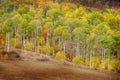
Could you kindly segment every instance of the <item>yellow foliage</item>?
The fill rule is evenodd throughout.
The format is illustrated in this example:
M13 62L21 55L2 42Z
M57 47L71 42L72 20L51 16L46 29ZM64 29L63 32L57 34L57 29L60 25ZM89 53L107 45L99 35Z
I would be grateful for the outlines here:
M60 60L65 60L66 56L65 58L65 53L63 52L59 52L57 53L56 54L55 59Z
M82 57L81 56L77 56L73 58L72 61L74 63L78 64L82 64L83 62L82 61Z
M91 59L87 58L85 60L85 65L89 66L90 64L90 60Z
M65 15L66 18L70 17L70 19L73 15L69 10Z
M40 44L43 45L45 44L45 40L42 36L40 39Z
M47 46L43 46L42 48L41 46L41 52L45 54L48 54L49 52L49 48Z
M0 34L0 43L1 45L5 45L5 36L2 34Z
M108 67L108 71L113 71L114 69L110 64Z
M53 55L54 47L50 47L50 54Z
M53 8L58 8L59 6L59 4L58 3L54 3L50 1L48 1L47 4L48 7Z
M109 71L116 71L120 72L120 61L116 59L114 59L110 61L110 66L108 68Z
M1 41L1 45L5 45L5 41L2 39Z
M29 41L26 41L25 48L27 50L32 50L32 46Z
M44 8L44 7L55 8L59 7L59 4L58 3L54 3L51 1L41 0L37 0L37 3L39 7Z
M100 71L101 70L103 69L102 64L99 65L99 66Z
M55 53L59 51L59 47L57 46L58 45L54 46L54 49Z
M116 21L120 22L120 15L118 15L115 17L115 21Z
M43 46L42 48L41 46L41 52L48 55L53 55L53 53L54 47Z
M94 57L94 65L97 69L101 64L101 58L99 57Z
M19 42L18 41L15 45L14 43L15 48L21 48L21 46Z

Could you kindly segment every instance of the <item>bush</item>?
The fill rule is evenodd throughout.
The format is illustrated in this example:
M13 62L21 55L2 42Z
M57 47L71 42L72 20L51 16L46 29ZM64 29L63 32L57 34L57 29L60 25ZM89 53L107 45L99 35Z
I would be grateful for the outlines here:
M0 59L2 56L2 50L0 48Z
M54 47L50 47L50 55L53 55Z
M85 60L85 65L90 66L90 60L91 59L87 58Z
M109 65L108 70L113 71L115 71L120 72L120 60L114 59L110 61L110 67Z
M16 44L14 44L15 48L19 48L20 50L21 46L19 42L16 42Z
M40 37L40 45L44 45L45 44L45 40L44 37Z
M56 45L55 44L54 49L55 53L59 51L59 47Z
M2 10L0 10L0 15L1 17L4 13L4 11Z
M43 54L49 54L49 52L50 52L48 47L46 46L42 46L44 47L40 47L42 48L40 49Z
M69 61L71 61L71 54L70 53L66 53L65 57L66 55L66 60Z
M74 63L78 64L82 64L83 62L82 61L82 57L81 56L77 56L73 58L72 61Z
M9 58L7 53L6 55L5 53L4 58L6 60Z
M56 54L55 59L60 60L65 60L66 56L65 58L65 53L63 52L59 52L57 53Z
M25 48L25 49L29 51L32 50L32 46L29 41L26 41Z
M18 9L18 13L23 14L25 14L29 12L29 8L27 7L21 7Z
M1 45L5 45L6 44L4 39L1 39L0 42Z
M101 57L94 57L94 66L95 68L99 68L99 67L101 64Z
M10 40L10 45L13 46L15 45L15 40L16 39L12 38Z

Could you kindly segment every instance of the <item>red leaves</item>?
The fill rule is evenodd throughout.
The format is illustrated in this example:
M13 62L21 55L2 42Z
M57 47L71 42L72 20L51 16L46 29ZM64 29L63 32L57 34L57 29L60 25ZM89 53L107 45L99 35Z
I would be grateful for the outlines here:
M46 39L48 35L46 31L44 31L43 34L44 39Z
M70 59L71 57L70 53L68 53L65 55L67 59Z

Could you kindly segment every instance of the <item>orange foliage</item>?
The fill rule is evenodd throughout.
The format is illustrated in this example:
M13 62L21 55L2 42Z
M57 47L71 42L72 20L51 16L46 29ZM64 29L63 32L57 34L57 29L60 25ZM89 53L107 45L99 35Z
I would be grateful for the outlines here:
M51 1L41 0L37 0L37 5L42 8L49 7L50 8L54 8L59 7L59 4L58 3L54 3Z
M70 53L68 53L65 55L68 61L69 59L70 61L71 57Z
M0 35L0 43L1 45L5 45L5 35L1 34Z
M4 57L5 60L9 59L8 58L8 54L5 54Z
M46 5L46 1L44 0L37 0L37 2L40 8L41 7L45 7Z

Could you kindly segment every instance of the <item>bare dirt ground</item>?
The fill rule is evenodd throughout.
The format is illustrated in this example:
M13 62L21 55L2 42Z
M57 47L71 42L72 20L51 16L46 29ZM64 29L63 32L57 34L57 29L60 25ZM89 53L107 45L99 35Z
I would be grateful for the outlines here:
M59 64L55 62L47 61L46 62L40 61L6 61L2 60L4 61L0 61L0 80L120 80L120 74L116 73L101 72L99 71L89 70L73 66L69 65L65 65L64 63L59 63Z
M0 80L120 80L120 74L118 73L102 71L93 70L87 69L83 67L74 65L68 62L64 61L57 61L48 56L42 54L26 51L15 49L13 50L17 52L18 52L21 58L20 60L0 60Z

